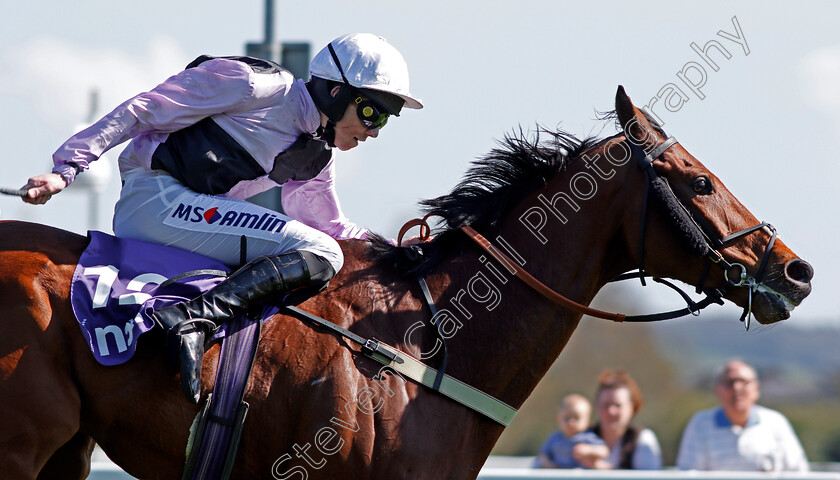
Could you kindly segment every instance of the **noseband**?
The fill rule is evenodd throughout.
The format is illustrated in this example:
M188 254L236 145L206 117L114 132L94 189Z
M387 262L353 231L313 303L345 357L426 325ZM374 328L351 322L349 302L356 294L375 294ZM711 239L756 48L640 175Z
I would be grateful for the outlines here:
M753 295L761 287L772 250L777 237L776 229L766 221L731 234L722 238L676 195L665 178L661 177L654 169L653 162L678 142L673 136L647 154L630 140L631 151L639 166L645 173L647 178L645 198L643 204L642 216L639 239L639 271L621 276L614 280L639 277L644 286L646 274L644 268L644 246L648 201L651 193L670 210L677 222L688 228L688 235L702 242L702 254L707 260L702 274L696 285L696 293L705 293L710 302L722 304L722 298L732 287L742 287L748 290L748 300L740 319L743 323L746 319L745 327L749 330ZM764 228L770 231L771 235L755 276L748 275L746 266L740 263L729 263L718 250L724 248L732 242ZM722 284L712 289L703 289L712 264L720 265L724 272L724 280ZM699 309L690 313L699 314Z

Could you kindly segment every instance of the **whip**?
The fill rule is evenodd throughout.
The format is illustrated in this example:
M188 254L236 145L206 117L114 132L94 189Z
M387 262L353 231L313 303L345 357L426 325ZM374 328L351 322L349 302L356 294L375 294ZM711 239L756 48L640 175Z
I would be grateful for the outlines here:
M0 194L22 197L26 197L27 195L28 189L17 189L4 187L0 187Z

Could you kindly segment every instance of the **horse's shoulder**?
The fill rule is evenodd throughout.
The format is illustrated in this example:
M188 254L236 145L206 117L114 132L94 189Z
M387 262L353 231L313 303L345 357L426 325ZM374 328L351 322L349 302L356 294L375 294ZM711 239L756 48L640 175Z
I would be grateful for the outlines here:
M365 240L354 239L338 241L345 258L345 266L354 269L358 266L370 265L373 261L373 257L369 242Z
M345 257L344 265L336 277L340 284L364 284L368 283L389 284L399 283L402 279L403 275L390 265L381 261L381 257L369 240L347 240L339 242Z
M404 317L407 310L418 310L422 308L417 299L407 295L409 287L405 280L395 270L378 262L369 242L360 240L339 241L345 256L344 265L325 290L299 305L302 309L319 316L331 322L360 334L377 336L378 338L391 337L388 332L394 328L393 324L396 320L395 313L403 313L398 317ZM315 328L308 322L280 313L274 319L282 321L269 323L267 336L282 336L293 332L306 336L319 336L323 334L319 328Z

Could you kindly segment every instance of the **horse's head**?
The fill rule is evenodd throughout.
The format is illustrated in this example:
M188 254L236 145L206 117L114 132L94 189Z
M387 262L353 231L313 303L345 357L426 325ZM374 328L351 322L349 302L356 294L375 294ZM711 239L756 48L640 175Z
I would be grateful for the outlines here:
M811 291L812 267L798 257L776 237L774 227L761 222L730 193L719 179L678 143L674 141L632 104L621 86L616 94L616 113L624 133L624 138L619 137L614 144L606 147L633 151L633 159L645 173L649 195L647 202L642 202L641 218L628 219L628 235L636 235L629 241L642 243L638 260L645 270L656 276L676 278L709 291L717 290L726 298L754 314L760 323L770 323L789 318L791 312Z

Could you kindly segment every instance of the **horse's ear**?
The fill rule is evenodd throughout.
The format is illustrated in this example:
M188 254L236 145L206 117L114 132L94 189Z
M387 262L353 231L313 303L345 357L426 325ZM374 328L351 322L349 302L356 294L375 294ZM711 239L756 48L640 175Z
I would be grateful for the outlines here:
M616 95L615 105L616 113L625 135L638 145L642 147L652 146L658 143L658 137L656 131L647 120L643 113L634 106L624 90L623 86L619 85Z

